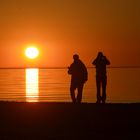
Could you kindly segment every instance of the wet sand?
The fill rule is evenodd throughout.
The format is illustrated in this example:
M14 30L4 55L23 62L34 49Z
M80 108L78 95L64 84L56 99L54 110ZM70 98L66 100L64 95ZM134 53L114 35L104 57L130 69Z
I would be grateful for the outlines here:
M109 140L132 139L140 139L140 103L130 104L112 104L110 103L102 105L98 105L93 103L86 104L88 103L77 104L67 103L29 103L7 102L0 102L0 140L40 140L44 139L49 140L55 140L59 139L64 140L75 140L86 139L84 140L92 139L96 140L105 139Z

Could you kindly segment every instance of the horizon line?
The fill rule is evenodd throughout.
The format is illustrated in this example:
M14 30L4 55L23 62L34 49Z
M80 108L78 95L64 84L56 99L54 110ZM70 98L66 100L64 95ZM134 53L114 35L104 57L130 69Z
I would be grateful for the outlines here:
M69 67L0 67L0 69L29 69L33 68L44 69L66 69ZM140 68L140 66L108 66L108 68ZM87 68L95 68L95 66L91 67L93 66L87 66Z

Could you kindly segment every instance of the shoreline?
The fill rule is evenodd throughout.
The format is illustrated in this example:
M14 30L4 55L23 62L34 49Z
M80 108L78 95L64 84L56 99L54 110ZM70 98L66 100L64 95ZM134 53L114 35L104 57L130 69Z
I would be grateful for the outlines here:
M30 102L26 101L17 101L11 100L13 101L5 100L0 100L0 104L12 103L10 104L14 103L17 104L15 103L22 104L29 104L27 103L32 104L74 104L72 101L32 101L34 102L30 101L32 102L28 101ZM113 102L109 101L111 102L106 102L105 104L99 103L98 105L102 105L100 104L105 105L140 105L140 102L126 102L128 101L122 102ZM79 103L80 104L82 105L83 103L83 105L86 104L93 105L97 105L96 100L95 102L83 102ZM79 104L77 103L75 103L75 104Z

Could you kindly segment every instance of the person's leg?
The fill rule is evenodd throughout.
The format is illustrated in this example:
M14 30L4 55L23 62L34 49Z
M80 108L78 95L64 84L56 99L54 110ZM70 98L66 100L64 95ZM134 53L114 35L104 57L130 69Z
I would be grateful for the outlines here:
M83 89L84 84L83 83L78 85L78 89L77 102L80 103L81 103L82 99L82 95Z
M70 90L71 98L74 104L76 101L75 94L76 84L75 86L72 82L70 88Z
M101 96L100 89L101 85L100 78L96 77L96 81L97 91L97 102L95 103L100 103L101 101Z
M105 76L102 80L102 102L105 103L106 99L106 89L107 81L107 77Z

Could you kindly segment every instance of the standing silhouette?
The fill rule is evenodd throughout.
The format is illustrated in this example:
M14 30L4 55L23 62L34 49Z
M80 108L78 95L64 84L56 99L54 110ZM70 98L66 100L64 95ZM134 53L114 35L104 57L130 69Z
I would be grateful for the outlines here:
M82 98L82 94L84 83L87 81L88 77L87 69L83 62L80 60L78 55L76 54L74 55L73 56L74 61L70 66L69 68L68 66L68 74L72 75L71 76L71 83L70 90L71 96L73 103L81 103ZM77 88L78 92L77 97L75 95L75 91Z
M110 63L108 59L104 56L102 52L99 52L96 59L91 63L96 66L96 78L97 94L97 102L95 103L101 103L102 100L102 103L105 103L106 99L106 92L107 78L106 69L106 65L110 65ZM101 85L102 87L102 95L101 92Z

